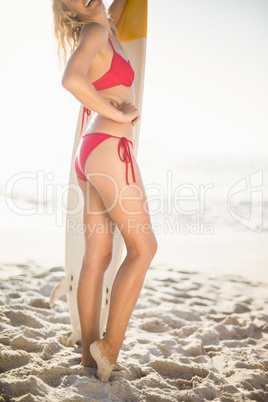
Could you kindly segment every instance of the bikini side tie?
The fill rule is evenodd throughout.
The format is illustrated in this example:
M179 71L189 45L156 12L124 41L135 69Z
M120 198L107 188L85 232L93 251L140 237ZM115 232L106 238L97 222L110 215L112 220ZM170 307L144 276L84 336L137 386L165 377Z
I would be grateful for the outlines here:
M83 129L85 121L85 114L86 116L86 124L87 124L89 116L90 116L91 112L91 110L87 108L84 106L83 105L82 120L81 127L80 136L80 138L83 130Z
M132 172L133 181L136 182L135 174L134 169L131 153L129 146L129 141L132 145L133 148L133 143L125 137L121 137L118 144L118 152L120 160L126 164L126 181L129 186L128 175L128 163L130 163ZM121 157L121 149L123 149L123 157Z

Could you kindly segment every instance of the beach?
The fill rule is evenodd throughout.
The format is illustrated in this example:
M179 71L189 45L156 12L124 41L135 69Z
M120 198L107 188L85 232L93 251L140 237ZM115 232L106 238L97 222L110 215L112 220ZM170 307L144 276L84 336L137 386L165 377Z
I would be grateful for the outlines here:
M15 2L5 2L2 21L2 58L0 80L1 93L0 208L0 402L165 401L219 401L223 402L268 401L268 179L267 142L267 103L268 84L267 29L268 1L186 2L171 0L167 7L162 0L149 1L146 67L141 129L137 159L141 170L159 249L148 271L142 291L129 323L119 357L117 370L112 372L109 382L101 383L96 377L96 370L80 366L82 345L67 346L72 329L66 296L60 297L52 307L49 303L51 292L65 275L65 230L70 166L79 102L62 87L63 69L58 65L51 2Z
M186 160L183 164L173 163L172 170L161 171L161 165L157 173L157 182L152 182L156 172L144 163L145 183L155 183L147 186L153 224L158 242L158 251L148 271L142 291L129 323L119 358L119 370L114 370L108 383L101 383L96 377L96 370L81 367L81 345L67 346L67 340L72 331L66 296L61 297L51 308L49 301L52 290L64 276L64 262L65 218L61 193L59 204L38 192L18 193L12 199L3 190L0 196L0 240L1 244L0 265L0 401L167 401L216 401L231 402L268 400L268 244L266 174L262 175L263 202L259 210L259 198L248 203L250 193L247 189L227 205L227 193L246 176L251 177L254 172L266 172L267 164L258 159L253 163L238 164L236 159L231 162L229 157L228 170L225 159L217 162ZM214 186L206 198L206 209L202 209L201 195L194 205L191 196L179 204L174 204L176 190L182 181L197 192L201 184ZM165 189L160 200L152 197L152 192L160 188ZM172 192L166 185L170 180L173 173ZM250 219L238 222L239 217L248 217L250 212ZM204 231L205 224L210 230Z
M23 264L6 264L1 266L1 273L5 273L5 279L1 281L0 314L1 329L0 342L0 367L1 401L194 401L268 401L268 312L267 283L232 274L218 275L188 270L184 271L161 265L152 265L148 271L144 286L130 321L118 360L120 370L113 372L108 383L101 383L96 377L96 370L80 366L81 346L67 347L66 342L72 330L65 296L58 300L52 308L49 304L49 297L53 288L64 275L64 269L60 266L42 267L31 260Z

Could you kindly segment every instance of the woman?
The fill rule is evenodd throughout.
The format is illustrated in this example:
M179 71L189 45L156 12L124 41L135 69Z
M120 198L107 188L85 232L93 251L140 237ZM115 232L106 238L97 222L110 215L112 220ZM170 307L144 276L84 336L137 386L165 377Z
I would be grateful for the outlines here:
M82 339L82 366L98 367L98 376L101 381L107 381L114 366L121 348L128 323L139 296L147 270L156 252L157 244L152 230L145 191L138 165L132 151L133 135L133 128L140 116L134 104L134 91L133 86L134 72L116 38L116 26L128 0L115 0L107 13L102 0L53 0L55 32L61 54L66 57L67 45L71 45L73 52L66 66L61 84L76 97L84 106L85 110L94 110L95 117L80 141L75 160L75 167L78 183L83 193L84 200L85 250L78 287L77 297ZM113 233L106 229L116 224L124 239L127 251L127 255L119 269L112 288L109 312L105 336L100 340L99 322L104 274L111 260ZM91 230L101 225L107 230Z

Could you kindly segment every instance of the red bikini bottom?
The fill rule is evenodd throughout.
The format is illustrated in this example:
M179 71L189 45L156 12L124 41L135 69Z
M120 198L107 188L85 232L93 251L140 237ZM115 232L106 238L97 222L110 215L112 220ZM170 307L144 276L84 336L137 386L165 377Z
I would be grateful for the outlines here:
M136 182L133 163L129 146L130 142L133 148L133 143L125 137L119 137L104 133L90 133L82 136L76 153L74 164L75 170L77 177L84 181L88 181L87 177L86 177L84 172L86 161L88 157L94 149L104 141L111 137L119 139L118 148L118 153L120 160L126 164L126 181L129 186L128 175L128 163L130 163L132 174L133 181ZM121 156L121 152L123 153L123 157Z

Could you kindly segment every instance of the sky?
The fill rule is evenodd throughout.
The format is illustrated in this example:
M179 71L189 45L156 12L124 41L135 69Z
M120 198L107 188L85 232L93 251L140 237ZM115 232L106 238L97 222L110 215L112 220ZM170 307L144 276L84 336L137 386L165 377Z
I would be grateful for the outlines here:
M171 155L175 158L181 155L223 155L239 154L243 156L265 154L268 143L267 117L268 103L268 0L149 0L148 38L144 98L139 151L140 158L150 158L155 154L163 157ZM0 26L1 51L0 98L1 117L0 122L0 141L0 186L17 172L34 172L40 169L53 172L63 180L67 181L79 103L61 85L62 72L59 67L53 34L51 1L16 0L2 4L1 10L3 17Z

